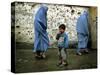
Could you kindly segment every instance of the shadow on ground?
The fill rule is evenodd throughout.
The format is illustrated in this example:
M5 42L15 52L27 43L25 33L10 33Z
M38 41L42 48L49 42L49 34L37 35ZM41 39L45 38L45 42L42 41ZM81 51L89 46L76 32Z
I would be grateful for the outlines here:
M68 61L69 65L65 67L59 68L61 67L56 66L56 65L58 61L57 49L55 48L50 48L52 49L48 49L47 56L47 58L45 59L40 60L35 58L34 56L34 52L33 54L32 49L17 49L16 52L16 71L17 73L30 72L38 72L51 71L55 71L66 70L81 69L86 69L97 68L97 50L91 50L90 49L89 54L85 54L81 56L77 56L75 53L75 49L68 49Z

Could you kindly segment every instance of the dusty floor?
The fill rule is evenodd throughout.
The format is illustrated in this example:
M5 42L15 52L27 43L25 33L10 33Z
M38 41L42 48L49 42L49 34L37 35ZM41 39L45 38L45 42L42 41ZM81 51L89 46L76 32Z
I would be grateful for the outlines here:
M47 58L45 59L39 60L34 57L34 54L33 54L31 49L17 49L16 52L16 72L22 73L20 72L39 72L48 71L52 71L67 70L80 69L84 69L97 68L97 50L91 50L90 49L89 54L85 54L81 56L77 56L75 53L75 49L68 49L68 61L69 65L67 67L63 67L61 68L57 66L56 65L58 61L57 49L49 49L47 53Z

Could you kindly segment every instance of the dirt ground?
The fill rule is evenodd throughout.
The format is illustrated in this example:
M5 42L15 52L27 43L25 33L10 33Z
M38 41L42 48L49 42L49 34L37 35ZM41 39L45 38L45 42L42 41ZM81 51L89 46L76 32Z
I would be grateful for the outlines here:
M40 60L35 58L34 56L34 52L33 54L32 49L17 49L16 52L16 72L20 73L27 72L38 72L53 71L59 71L64 70L68 71L66 70L82 69L88 69L97 68L97 50L91 50L90 49L89 54L85 54L81 56L76 55L75 53L75 49L70 49L66 50L68 51L68 63L69 65L65 67L60 67L56 66L57 62L58 62L58 58L57 49L55 48L50 48L49 50L48 48L47 54L47 58L45 59Z

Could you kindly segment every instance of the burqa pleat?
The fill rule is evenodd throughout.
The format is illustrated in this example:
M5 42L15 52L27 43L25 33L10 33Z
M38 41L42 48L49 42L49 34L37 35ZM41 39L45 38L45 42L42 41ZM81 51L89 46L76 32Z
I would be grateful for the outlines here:
M49 46L49 40L48 35L46 29L47 31L47 12L48 8L45 6L41 6L37 12L35 16L34 23L35 36L34 45L34 52L39 51L47 51L47 49Z

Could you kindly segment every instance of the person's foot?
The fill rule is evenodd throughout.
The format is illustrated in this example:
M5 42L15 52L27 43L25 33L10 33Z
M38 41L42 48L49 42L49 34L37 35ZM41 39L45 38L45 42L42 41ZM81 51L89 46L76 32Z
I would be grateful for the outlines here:
M75 54L81 56L83 54L80 52L78 52Z
M89 53L88 49L84 49L84 52L88 54Z
M42 59L45 59L46 57L45 53L42 53L40 54Z
M42 54L42 58L45 59L46 57L46 55L44 54Z
M63 61L62 63L65 67L66 65L67 67L68 63L67 61Z
M39 55L35 55L36 58L41 59L41 56Z
M56 66L60 66L62 63L62 62L60 62L56 64L58 65Z
M68 66L68 63L63 63L58 66L60 67Z

